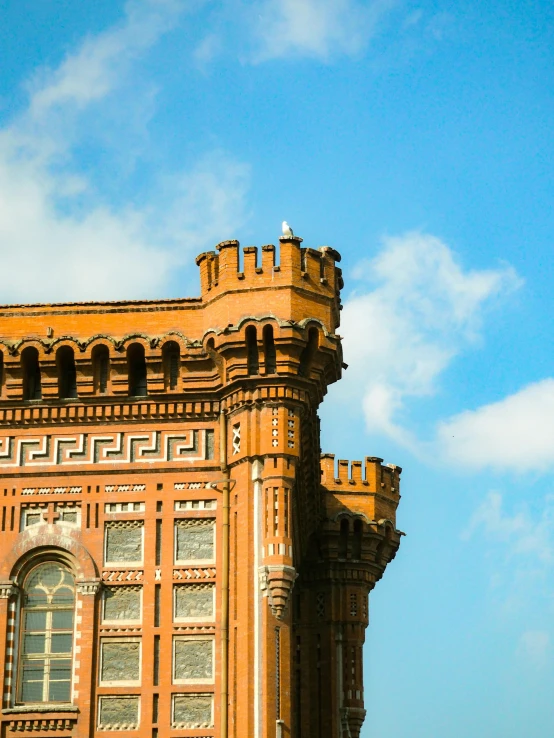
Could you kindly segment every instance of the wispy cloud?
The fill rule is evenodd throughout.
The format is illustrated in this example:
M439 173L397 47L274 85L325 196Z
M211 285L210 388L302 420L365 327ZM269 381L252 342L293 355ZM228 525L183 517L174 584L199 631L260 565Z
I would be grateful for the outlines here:
M297 56L304 56L326 60L339 55L355 55L361 51L375 33L379 24L396 4L393 0L371 0L365 3L358 0L265 0L250 7L255 15L254 28L258 44L255 56L256 61Z
M548 665L550 658L550 636L547 631L539 630L527 630L521 636L517 648L518 655L525 661L532 666L538 668L543 668Z
M11 276L3 285L2 301L81 299L153 296L164 291L174 272L193 251L219 239L221 233L230 234L245 218L244 199L249 177L247 167L223 152L208 152L191 170L179 171L178 162L171 175L156 178L140 200L120 194L117 205L108 202L98 192L75 156L79 146L88 143L93 120L99 120L108 108L120 105L119 96L138 82L133 74L135 62L180 21L181 14L199 4L177 0L134 0L126 5L122 22L97 35L88 37L54 69L39 70L29 84L28 107L0 131L0 249L4 272ZM123 123L116 142L126 147L126 136L136 124L131 112Z
M462 533L462 538L467 540L478 532L482 533L488 541L507 545L506 551L509 557L529 557L548 565L554 564L554 496L547 496L540 514L533 516L527 504L520 504L517 510L511 513L504 511L502 494L491 490L475 511L468 525Z
M516 288L521 282L509 265L487 270L464 270L449 247L439 239L429 234L414 232L401 236L384 238L381 250L376 257L357 266L355 274L359 281L359 288L345 303L341 321L341 332L344 336L344 357L349 366L349 387L355 388L356 396L363 387L363 405L367 427L372 432L384 433L413 448L418 445L402 423L407 399L432 395L436 391L440 375L461 350L479 337L485 307L494 299Z
M541 497L534 495L526 486L525 491L526 500L511 501L512 494L490 491L479 504L461 534L461 539L479 551L479 558L485 571L489 573L491 603L498 616L510 620L523 618L526 630L518 646L518 654L538 666L549 640L542 633L552 633L550 612L554 606L552 595L552 578L554 571L554 495L548 494Z
M487 467L519 473L534 471L542 472L554 467L554 379L549 378L530 385L510 396L472 411L466 411L440 423L438 437L441 451L450 461L477 469Z

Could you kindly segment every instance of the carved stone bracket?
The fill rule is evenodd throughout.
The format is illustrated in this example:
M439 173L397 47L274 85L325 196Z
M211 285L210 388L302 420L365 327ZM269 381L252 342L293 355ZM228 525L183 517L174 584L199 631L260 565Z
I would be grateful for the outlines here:
M273 614L278 620L283 619L287 606L291 590L298 575L294 567L285 565L269 565L259 567L259 577L260 587L263 593L267 594L270 607Z
M18 588L13 582L10 581L6 582L0 582L0 599L7 599L11 596L17 594Z
M343 707L340 711L342 735L346 738L359 738L360 733L366 714L366 710L363 708L351 707Z
M90 595L95 596L100 589L102 584L101 579L93 579L91 580L86 580L76 581L76 585L78 594L85 595Z

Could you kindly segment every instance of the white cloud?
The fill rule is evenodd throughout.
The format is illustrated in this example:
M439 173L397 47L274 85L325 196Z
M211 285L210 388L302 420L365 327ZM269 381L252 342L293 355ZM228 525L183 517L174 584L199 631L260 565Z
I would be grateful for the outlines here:
M341 332L344 336L344 357L349 366L347 383L339 392L347 392L349 387L356 396L363 387L363 404L367 426L370 431L386 433L398 441L415 447L415 442L399 421L402 416L406 399L431 395L436 391L440 375L462 348L479 337L484 308L491 300L517 287L520 282L513 269L508 266L479 271L462 269L448 246L432 235L416 232L397 237L384 238L382 251L373 259L358 265L354 275L367 284L346 301L341 319Z
M29 86L30 95L27 107L0 132L0 251L4 272L10 279L4 281L2 301L111 299L162 295L176 268L221 237L220 233L230 234L244 219L244 200L248 177L248 168L221 152L200 157L195 167L154 182L138 204L121 193L118 206L104 202L73 155L80 144L88 142L89 120L98 120L104 110L121 102L109 98L136 84L132 64L176 24L181 13L192 5L178 0L134 0L125 6L125 16L119 24L86 39L53 70L40 71ZM128 133L138 124L130 110L117 143L126 146Z
M547 666L549 662L550 636L548 632L541 630L528 630L523 633L519 641L517 649L518 655L533 666L540 668Z
M466 411L439 424L438 435L441 451L450 461L474 468L488 467L516 472L544 471L554 466L554 379L549 378L530 385L500 401L483 406L473 411Z
M396 3L392 0L372 0L368 2L362 2L358 0L266 0L253 6L253 11L257 14L256 31L259 43L256 61L288 57L292 55L306 56L325 60L340 54L353 55L361 51L375 32L378 24L389 12Z

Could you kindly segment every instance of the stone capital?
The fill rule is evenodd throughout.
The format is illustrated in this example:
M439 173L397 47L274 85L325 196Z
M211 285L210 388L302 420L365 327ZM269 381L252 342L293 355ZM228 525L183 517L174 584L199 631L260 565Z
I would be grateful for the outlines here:
M101 587L102 583L100 579L91 579L87 580L76 580L77 593L81 595L90 595L95 596Z
M18 587L11 581L6 582L0 582L0 599L8 599L9 597L18 593Z

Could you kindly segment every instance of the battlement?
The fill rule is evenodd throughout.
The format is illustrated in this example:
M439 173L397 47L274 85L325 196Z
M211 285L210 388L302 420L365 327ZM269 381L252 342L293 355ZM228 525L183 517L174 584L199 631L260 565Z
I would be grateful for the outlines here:
M383 464L383 459L376 457L365 457L364 461L352 461L339 459L335 470L335 454L321 454L321 484L330 491L357 492L367 493L369 491L399 497L401 467L390 464Z
M364 461L351 461L339 459L335 468L335 454L321 454L321 485L327 493L325 504L328 516L333 517L345 507L372 520L388 519L394 523L396 510L400 499L400 482L401 466L383 464L383 459L376 457L366 457Z
M300 287L310 290L314 290L332 299L337 299L343 285L342 272L335 264L341 260L340 254L329 246L323 246L317 249L301 247L302 238L295 236L282 236L278 250L272 243L261 247L261 256L257 247L250 246L242 248L243 264L240 271L240 243L236 240L223 241L216 246L216 251L204 252L197 257L196 262L200 270L201 292L203 300L209 300L225 292L238 290L277 287Z

